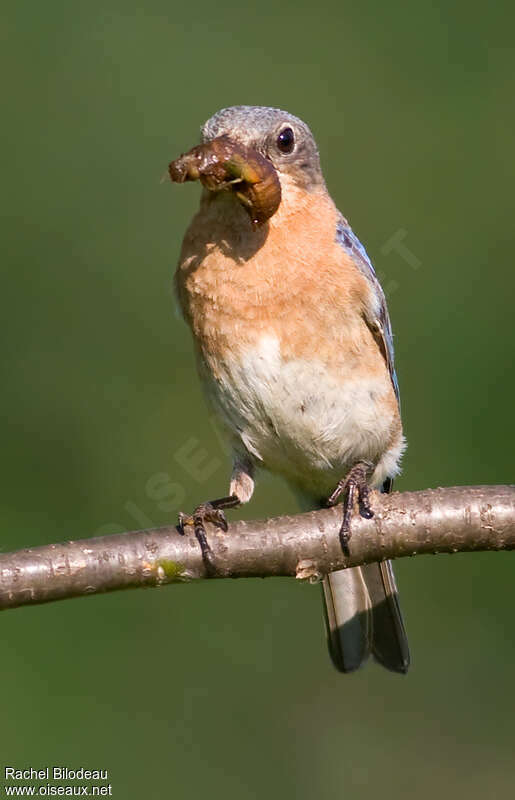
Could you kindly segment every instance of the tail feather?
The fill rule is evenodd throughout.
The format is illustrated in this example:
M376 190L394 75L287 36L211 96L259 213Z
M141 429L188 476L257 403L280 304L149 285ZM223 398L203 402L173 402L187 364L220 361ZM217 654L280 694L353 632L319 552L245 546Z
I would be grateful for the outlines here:
M406 674L410 663L410 657L407 637L400 608L397 588L391 561L387 561L367 565L362 568L371 601L373 634L372 641L372 656L387 669Z
M361 568L352 568L331 573L323 579L324 604L329 651L334 665L339 671L348 672L356 670L369 656L372 644L372 619L369 595Z
M327 634L330 654L336 668L343 672L350 672L359 668L371 655L386 668L398 672L405 673L409 666L409 652L406 634L398 601L397 591L391 561L333 572L324 578L323 585Z

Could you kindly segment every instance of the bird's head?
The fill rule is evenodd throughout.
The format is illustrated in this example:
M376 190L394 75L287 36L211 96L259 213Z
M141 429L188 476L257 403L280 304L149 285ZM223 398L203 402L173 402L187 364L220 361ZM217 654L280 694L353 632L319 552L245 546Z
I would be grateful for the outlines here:
M288 112L275 108L256 106L233 106L219 111L208 120L201 129L203 143L208 143L221 136L226 136L232 140L255 150L271 162L281 179L288 178L301 188L310 191L324 185L319 156L314 138L308 126L301 120Z
M218 111L202 126L202 143L169 164L169 173L173 182L181 182L200 179L212 199L223 190L233 193L248 212L254 226L258 227L272 217L281 205L294 208L298 205L299 193L308 194L324 187L317 148L309 127L298 118L280 109L252 106L235 106Z

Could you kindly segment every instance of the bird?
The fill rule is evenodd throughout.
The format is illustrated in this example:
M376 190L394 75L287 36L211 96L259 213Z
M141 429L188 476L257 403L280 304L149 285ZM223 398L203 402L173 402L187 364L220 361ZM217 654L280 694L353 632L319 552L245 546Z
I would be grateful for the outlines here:
M256 472L262 469L283 476L294 492L302 509L311 510L344 501L340 538L344 551L351 547L352 517L357 502L362 516L373 517L368 490L390 491L405 447L394 361L393 337L385 296L365 249L333 201L324 180L317 146L309 126L291 113L273 107L237 105L217 111L201 128L201 146L196 148L194 167L174 180L198 178L197 164L220 142L243 155L246 167L221 184L205 179L200 206L185 233L175 277L175 289L185 319L191 329L200 379L232 451L232 471L228 495L199 505L192 514L179 514L181 530L192 524L201 545L207 569L213 565L204 523L210 521L227 530L226 510L250 501L254 491ZM391 671L406 674L411 658L390 560L328 573L322 580L328 647L334 666L343 674L357 670L370 657ZM272 170L281 199L270 217L259 219L241 186L251 161Z

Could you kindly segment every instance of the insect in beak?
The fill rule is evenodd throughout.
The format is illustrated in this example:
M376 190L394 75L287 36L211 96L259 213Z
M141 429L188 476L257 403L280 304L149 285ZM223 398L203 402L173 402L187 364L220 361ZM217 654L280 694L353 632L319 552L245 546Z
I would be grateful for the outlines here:
M281 186L277 172L272 163L255 149L236 142L226 134L193 148L170 163L168 170L171 181L179 183L199 180L210 192L233 191L249 215L254 226L260 226L273 216L279 207L281 200Z

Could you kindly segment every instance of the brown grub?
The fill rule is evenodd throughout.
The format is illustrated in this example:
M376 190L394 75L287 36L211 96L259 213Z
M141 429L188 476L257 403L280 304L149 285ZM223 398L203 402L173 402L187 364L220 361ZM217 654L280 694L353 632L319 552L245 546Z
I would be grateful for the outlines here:
M256 150L239 143L224 135L204 144L197 146L170 163L169 174L172 181L179 183L198 180L210 191L215 192L223 190L233 191L249 215L253 224L260 225L267 221L278 210L281 199L281 187L278 175L272 163Z

